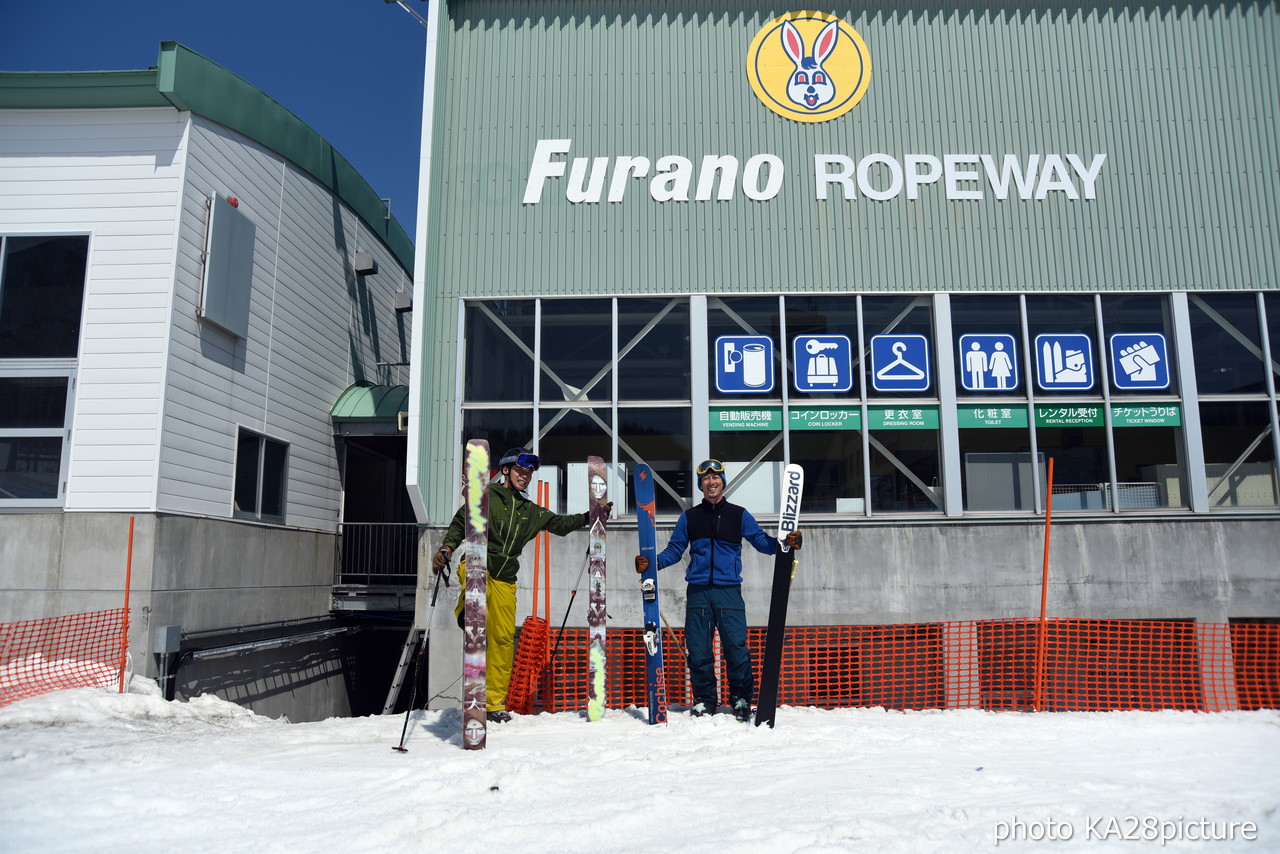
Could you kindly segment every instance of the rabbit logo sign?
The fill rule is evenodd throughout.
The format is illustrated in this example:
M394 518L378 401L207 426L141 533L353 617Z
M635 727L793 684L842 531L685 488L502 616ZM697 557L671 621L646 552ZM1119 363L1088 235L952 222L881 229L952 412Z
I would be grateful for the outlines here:
M746 66L748 78L755 94L768 109L785 118L808 123L828 121L846 113L860 101L869 86L871 63L867 46L859 34L839 18L822 12L803 11L788 13L769 22L754 36L748 51Z

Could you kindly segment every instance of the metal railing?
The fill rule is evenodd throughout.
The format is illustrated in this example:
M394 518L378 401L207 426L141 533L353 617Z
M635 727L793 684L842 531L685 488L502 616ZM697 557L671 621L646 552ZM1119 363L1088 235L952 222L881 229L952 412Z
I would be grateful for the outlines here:
M340 527L337 543L336 585L416 585L420 526L414 523L344 523Z

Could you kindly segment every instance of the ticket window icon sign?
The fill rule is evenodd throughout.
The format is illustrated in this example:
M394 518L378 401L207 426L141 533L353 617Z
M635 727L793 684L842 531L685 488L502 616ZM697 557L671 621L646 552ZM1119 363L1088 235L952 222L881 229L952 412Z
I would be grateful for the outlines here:
M1119 390L1157 390L1169 388L1170 377L1166 338L1160 333L1118 333L1110 337L1110 351L1114 387Z
M774 386L774 365L773 342L768 336L722 336L716 339L715 349L716 359L716 388L722 393L767 393L772 391Z
M1035 340L1035 355L1037 367L1037 383L1044 391L1077 391L1090 389L1094 386L1093 343L1088 335L1076 333L1038 335Z
M797 392L840 393L851 391L853 384L851 357L852 350L849 337L844 335L800 335L793 339L794 386Z

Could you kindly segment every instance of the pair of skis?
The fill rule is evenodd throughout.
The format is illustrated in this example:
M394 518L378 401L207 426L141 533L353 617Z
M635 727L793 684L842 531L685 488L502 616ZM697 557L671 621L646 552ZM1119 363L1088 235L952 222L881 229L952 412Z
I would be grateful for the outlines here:
M463 674L463 725L462 740L464 749L484 749L487 741L486 667L487 643L486 624L488 509L490 458L488 443L482 439L467 442L465 471L466 569L464 601ZM589 720L601 720L605 706L605 643L606 621L605 585L606 578L608 497L604 463L601 457L588 457L589 517L590 539L588 548L589 586L588 634L589 638L587 715Z

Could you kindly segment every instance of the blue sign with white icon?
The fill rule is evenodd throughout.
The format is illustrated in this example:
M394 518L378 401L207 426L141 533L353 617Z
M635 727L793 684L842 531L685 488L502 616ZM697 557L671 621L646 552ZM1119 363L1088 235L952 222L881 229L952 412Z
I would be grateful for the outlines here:
M1162 333L1118 333L1111 336L1110 351L1114 386L1121 390L1157 390L1169 388L1170 383L1166 339Z
M1018 360L1015 338L1008 334L965 334L959 338L959 361L957 367L960 374L962 388L967 391L994 392L1015 390L1019 387Z
M1036 336L1034 353L1037 367L1037 382L1040 388L1046 391L1071 391L1088 390L1094 386L1094 370L1092 342L1088 335L1076 333L1044 334Z
M871 340L871 364L873 389L882 392L924 392L930 388L928 340L922 335L904 334L900 335L876 335Z
M716 389L722 393L767 393L772 391L774 386L774 356L772 339L766 335L718 336L715 345L715 357Z
M833 393L850 391L853 386L851 343L849 337L844 335L804 335L793 338L794 389L798 392L821 392Z

